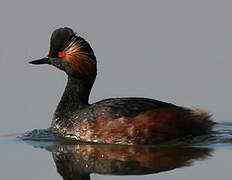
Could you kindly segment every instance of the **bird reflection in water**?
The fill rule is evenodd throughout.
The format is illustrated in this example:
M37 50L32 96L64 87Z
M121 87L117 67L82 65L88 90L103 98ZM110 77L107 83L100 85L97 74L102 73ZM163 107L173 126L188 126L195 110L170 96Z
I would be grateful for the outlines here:
M52 148L52 152L55 163L58 171L64 180L90 180L90 174L93 173L103 174L122 175L142 175L162 172L164 171L168 171L173 169L191 165L194 161L207 159L211 154L212 150L208 148L187 147L165 146L156 147L142 146L131 146L109 145L98 145L81 144L77 145L57 145Z

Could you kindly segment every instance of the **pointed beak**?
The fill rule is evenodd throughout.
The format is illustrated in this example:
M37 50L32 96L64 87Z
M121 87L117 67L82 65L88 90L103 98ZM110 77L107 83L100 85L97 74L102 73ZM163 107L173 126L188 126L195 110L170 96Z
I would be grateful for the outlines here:
M31 61L28 63L37 65L40 64L51 64L50 59L47 57L40 59Z

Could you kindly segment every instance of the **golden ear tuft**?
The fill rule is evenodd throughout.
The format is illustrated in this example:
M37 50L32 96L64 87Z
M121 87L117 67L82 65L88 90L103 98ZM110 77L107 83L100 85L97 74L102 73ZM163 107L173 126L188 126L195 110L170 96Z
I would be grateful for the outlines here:
M63 51L59 53L59 55L63 52L62 56L63 54L64 60L65 60L71 65L73 69L82 75L86 77L90 76L96 73L96 65L94 61L88 56L88 53L83 51L83 46L81 43L81 41L77 41L77 38L73 38L70 42L64 49Z

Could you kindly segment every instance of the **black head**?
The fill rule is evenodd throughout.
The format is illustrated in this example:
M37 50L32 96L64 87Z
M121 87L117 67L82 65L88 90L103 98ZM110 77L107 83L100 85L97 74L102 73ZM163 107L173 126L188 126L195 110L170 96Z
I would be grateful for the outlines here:
M87 41L83 38L74 33L73 30L67 27L63 27L65 28L60 28L55 30L52 34L50 44L50 49L49 53L47 57L29 62L29 63L34 64L50 64L66 72L70 76L86 78L91 78L96 76L96 58L92 49Z

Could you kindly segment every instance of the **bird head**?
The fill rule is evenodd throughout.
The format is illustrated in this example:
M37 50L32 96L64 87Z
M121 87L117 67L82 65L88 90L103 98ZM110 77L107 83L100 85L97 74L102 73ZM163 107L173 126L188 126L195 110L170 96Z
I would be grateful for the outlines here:
M41 59L31 61L28 63L35 64L49 64L54 66L64 71L70 76L81 78L94 78L96 75L96 58L92 49L87 41L83 38L74 33L73 30L67 27L63 27L65 28L60 28L55 30L52 34L50 42L50 48L49 52L47 56Z

